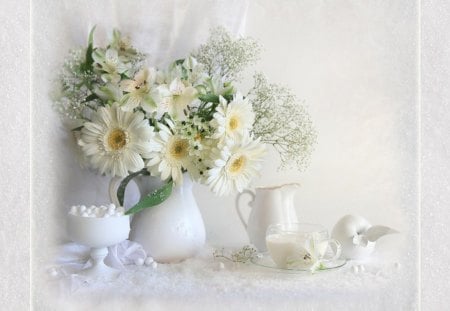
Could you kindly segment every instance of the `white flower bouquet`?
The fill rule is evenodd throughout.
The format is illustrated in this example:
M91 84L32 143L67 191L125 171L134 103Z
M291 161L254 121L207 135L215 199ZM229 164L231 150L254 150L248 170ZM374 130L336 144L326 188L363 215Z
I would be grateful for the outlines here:
M94 28L90 33L87 47L72 51L65 63L59 81L61 91L55 102L57 110L67 119L81 151L82 163L104 175L126 177L119 188L118 197L122 204L126 184L135 176L142 174L157 176L168 183L155 193L152 200L139 204L127 212L132 213L146 207L158 204L170 195L172 184L178 185L183 182L183 173L187 172L194 181L207 185L215 194L224 195L243 190L260 171L267 144L272 145L280 154L282 166L294 163L301 169L306 165L316 137L308 115L302 106L295 102L295 98L287 89L267 82L263 75L256 73L254 86L245 94L235 88L241 72L256 61L259 51L258 43L248 38L233 39L222 27L213 30L207 42L185 58L173 62L168 68L160 69L150 67L146 62L146 55L136 50L116 29L107 47L96 47L93 43Z

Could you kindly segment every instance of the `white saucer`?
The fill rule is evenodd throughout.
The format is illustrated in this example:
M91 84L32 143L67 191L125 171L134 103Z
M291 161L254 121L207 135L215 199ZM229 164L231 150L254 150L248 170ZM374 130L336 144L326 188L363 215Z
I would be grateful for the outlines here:
M258 257L253 257L250 261L254 264L263 267L268 268L282 272L291 272L295 273L296 272L301 273L308 272L311 270L307 268L280 268L276 266L276 265L268 253L263 253ZM329 270L340 268L345 265L347 261L344 259L338 259L331 261L325 261L322 263L320 268L315 271L317 272Z

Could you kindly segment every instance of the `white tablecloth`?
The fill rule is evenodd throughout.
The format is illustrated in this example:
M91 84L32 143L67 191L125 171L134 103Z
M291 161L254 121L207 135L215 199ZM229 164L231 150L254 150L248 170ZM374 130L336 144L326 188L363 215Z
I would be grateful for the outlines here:
M205 247L198 256L177 264L159 264L155 269L151 266L126 265L117 279L109 282L99 281L88 281L76 275L64 275L61 268L56 270L61 273L47 276L54 299L55 310L135 310L359 310L415 310L414 288L409 287L405 275L409 273L411 263L402 263L372 258L365 262L349 261L343 267L327 271L290 273L259 266L251 262L237 263L213 257L213 248Z

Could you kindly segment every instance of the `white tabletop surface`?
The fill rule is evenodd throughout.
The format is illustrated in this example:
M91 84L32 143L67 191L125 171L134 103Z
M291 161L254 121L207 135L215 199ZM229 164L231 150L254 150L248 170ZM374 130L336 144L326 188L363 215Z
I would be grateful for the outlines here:
M373 257L365 261L348 261L344 266L332 270L318 271L313 274L309 272L290 272L258 266L251 262L237 263L213 257L213 249L206 246L197 257L173 264L160 264L156 267L127 265L118 278L110 282L98 281L87 281L75 275L47 277L49 285L44 305L51 304L57 310L86 310L94 308L100 310L246 310L415 310L415 288L409 285L415 281L415 274L410 269L413 265Z

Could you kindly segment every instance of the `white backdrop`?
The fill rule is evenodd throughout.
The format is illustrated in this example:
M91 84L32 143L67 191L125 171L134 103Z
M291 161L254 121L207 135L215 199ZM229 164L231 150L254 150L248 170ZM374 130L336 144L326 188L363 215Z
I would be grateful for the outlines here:
M354 213L367 217L371 222L388 225L402 231L401 235L386 238L379 243L379 254L394 257L416 253L417 210L417 93L417 39L417 7L411 0L370 2L350 1L283 1L239 1L202 1L196 2L172 1L156 2L136 1L131 4L118 1L49 1L33 2L32 67L32 130L33 206L32 225L34 253L33 258L36 273L51 259L53 246L65 241L64 216L68 206L79 203L104 203L107 199L107 179L79 169L73 154L73 144L52 109L49 96L56 73L70 47L84 44L89 29L97 23L96 38L100 44L112 27L119 27L124 33L132 35L138 47L152 55L156 66L183 55L205 39L209 26L224 25L234 33L244 33L259 39L264 48L260 63L255 70L263 70L270 80L289 86L308 107L318 133L318 141L309 169L303 173L277 171L277 155L269 154L261 177L254 185L270 185L296 181L302 184L295 200L299 218L306 222L319 222L330 228L343 214ZM234 210L234 197L217 198L198 185L195 192L206 225L208 242L214 245L240 245L249 242ZM411 285L415 279L415 262L411 262Z

